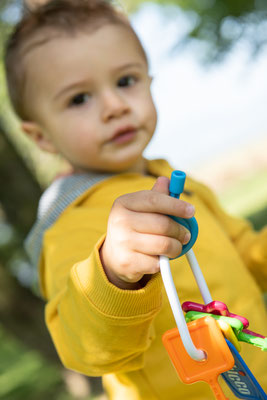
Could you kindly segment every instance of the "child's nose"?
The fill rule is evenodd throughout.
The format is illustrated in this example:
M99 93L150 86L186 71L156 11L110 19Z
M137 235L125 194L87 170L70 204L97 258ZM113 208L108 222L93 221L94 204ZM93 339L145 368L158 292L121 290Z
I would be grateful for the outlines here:
M105 123L111 119L120 117L125 114L128 113L129 109L129 105L125 98L119 93L118 92L109 90L102 94L102 111L102 118Z

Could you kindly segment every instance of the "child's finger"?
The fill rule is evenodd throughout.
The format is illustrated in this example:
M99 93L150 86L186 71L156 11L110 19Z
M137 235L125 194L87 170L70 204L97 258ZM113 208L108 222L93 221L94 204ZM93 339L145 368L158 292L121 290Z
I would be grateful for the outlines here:
M173 220L169 217L161 214L147 213L130 213L133 215L129 215L128 218L131 218L131 226L133 230L139 233L153 234L158 235L168 236L176 239L185 245L190 239L190 232L183 226Z
M180 254L182 250L182 246L181 242L176 239L165 236L146 234L135 234L131 241L131 246L133 251L152 256L159 255L163 255L170 258L176 258Z
M155 191L169 195L169 188L170 180L166 177L162 176L158 178L157 179L154 185L151 190L154 191Z
M194 206L182 200L171 197L169 195L152 190L148 190L146 191L142 191L122 196L117 199L116 203L121 205L129 210L137 212L145 212L158 213L167 215L171 215L183 218L191 218L194 214L195 211Z

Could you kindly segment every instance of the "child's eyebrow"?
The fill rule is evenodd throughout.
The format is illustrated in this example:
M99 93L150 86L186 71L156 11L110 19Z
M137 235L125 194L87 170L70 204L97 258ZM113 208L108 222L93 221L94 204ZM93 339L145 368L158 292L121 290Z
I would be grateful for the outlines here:
M84 80L80 80L82 81L75 82L65 87L57 93L55 95L53 98L54 101L66 93L76 88L83 87L89 81Z
M130 68L144 68L144 64L140 62L133 62L131 63L123 64L123 65L116 67L111 71L115 72L119 72Z

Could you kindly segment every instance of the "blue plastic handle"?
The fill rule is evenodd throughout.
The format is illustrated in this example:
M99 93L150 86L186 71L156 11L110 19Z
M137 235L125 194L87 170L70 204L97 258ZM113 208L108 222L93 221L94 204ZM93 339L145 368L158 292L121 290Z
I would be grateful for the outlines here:
M238 352L235 347L226 338L226 341L231 351L235 361L234 367L230 370L222 373L222 375L227 384L234 394L234 395L240 399L247 400L267 400L267 396L266 394L250 370L243 359Z
M180 218L175 216L171 216L174 220L185 227L189 230L191 234L191 238L189 242L183 246L182 251L177 258L182 256L190 250L194 244L197 238L198 234L198 225L196 220L194 217L186 219ZM187 175L182 171L176 170L172 172L169 188L170 196L172 197L179 198L184 189L185 180Z

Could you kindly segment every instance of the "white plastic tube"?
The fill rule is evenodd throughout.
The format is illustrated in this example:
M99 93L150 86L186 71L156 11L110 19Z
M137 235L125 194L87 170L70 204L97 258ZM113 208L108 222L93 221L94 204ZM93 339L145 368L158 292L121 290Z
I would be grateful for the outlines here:
M205 304L212 302L212 298L205 280L194 253L192 249L191 249L185 254L187 258L187 259L192 271L200 291Z
M168 257L160 256L160 268L163 281L165 288L169 301L182 341L185 348L190 357L197 361L205 360L205 355L203 351L199 349L197 349L192 341L183 313L179 299L173 280L172 276Z

